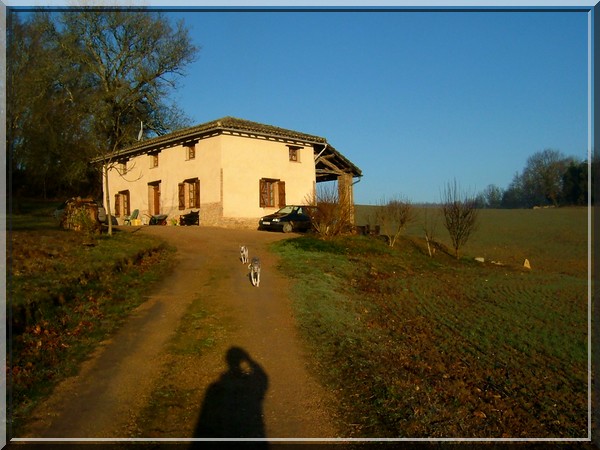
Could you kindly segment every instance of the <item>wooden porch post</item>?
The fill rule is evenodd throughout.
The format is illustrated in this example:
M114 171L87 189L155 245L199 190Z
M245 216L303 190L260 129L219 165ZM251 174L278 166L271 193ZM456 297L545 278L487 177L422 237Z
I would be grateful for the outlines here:
M346 208L347 206L349 212L348 216L352 226L354 225L355 219L355 213L353 195L353 184L352 186L353 177L351 173L341 173L338 177L338 192L339 198L341 203L346 203Z

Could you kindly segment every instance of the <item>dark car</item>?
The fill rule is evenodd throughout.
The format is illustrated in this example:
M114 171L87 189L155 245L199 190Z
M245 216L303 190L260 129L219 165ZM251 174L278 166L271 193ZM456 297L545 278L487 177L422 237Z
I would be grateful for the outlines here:
M310 207L306 206L288 205L274 213L260 218L258 230L273 230L286 232L299 231L308 231L311 227Z

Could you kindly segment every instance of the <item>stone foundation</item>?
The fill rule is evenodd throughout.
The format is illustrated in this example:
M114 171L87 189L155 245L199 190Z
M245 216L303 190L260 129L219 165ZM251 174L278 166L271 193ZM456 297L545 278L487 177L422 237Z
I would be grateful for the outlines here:
M227 228L248 229L258 229L258 218L222 218L218 226Z
M211 226L218 226L221 220L223 215L223 211L222 204L218 202L214 203L201 204L200 211L200 225Z
M214 203L201 204L200 209L200 217L199 226L213 226L226 228L249 229L258 229L258 218L249 218L227 217L223 217L223 209L221 203L216 202ZM173 225L173 221L179 222L180 216L191 211L197 211L198 207L175 212L169 215L167 222L168 225Z

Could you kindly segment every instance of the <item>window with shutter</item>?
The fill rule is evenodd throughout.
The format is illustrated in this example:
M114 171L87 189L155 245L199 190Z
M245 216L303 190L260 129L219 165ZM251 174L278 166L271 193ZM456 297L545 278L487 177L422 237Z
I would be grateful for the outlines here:
M273 179L260 179L259 188L259 203L260 207L274 207L278 205L285 205L285 182Z
M299 151L303 148L301 147L288 145L289 153L289 161L296 162L300 162L299 157Z
M128 190L124 191L121 191L115 194L115 217L130 215L130 194Z
M200 208L200 181L197 177L193 179L188 179L183 182L178 184L179 209L182 210L186 208Z
M187 154L187 159L190 160L195 159L195 144L191 144L186 146Z

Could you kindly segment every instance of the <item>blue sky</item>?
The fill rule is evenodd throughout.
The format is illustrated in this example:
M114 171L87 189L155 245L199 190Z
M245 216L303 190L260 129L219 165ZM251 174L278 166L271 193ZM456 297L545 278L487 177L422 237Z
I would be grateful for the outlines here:
M588 153L588 17L586 12L524 12L520 11L486 12L405 11L399 12L168 12L174 19L183 18L196 44L202 47L197 61L187 69L187 75L174 97L196 125L228 115L321 136L363 170L363 178L355 187L356 203L371 204L396 194L414 202L437 202L446 183L456 179L464 191L480 192L490 183L506 189L516 172L522 171L530 155L549 147L584 160Z
M287 11L283 5L275 13L262 10L222 11L195 8L206 3L192 0L179 0L174 5L188 3L188 9L164 11L173 20L183 19L195 44L201 47L197 61L189 66L173 97L195 125L228 115L321 136L360 168L364 176L355 186L355 202L369 205L397 195L413 202L438 202L446 183L456 180L465 192L476 193L493 183L504 190L533 153L551 148L584 161L588 155L588 11L501 9L491 10L475 5L470 12L456 8L411 10L361 11L360 5L352 12L332 11ZM149 0L147 6L170 7L170 1L155 5Z

